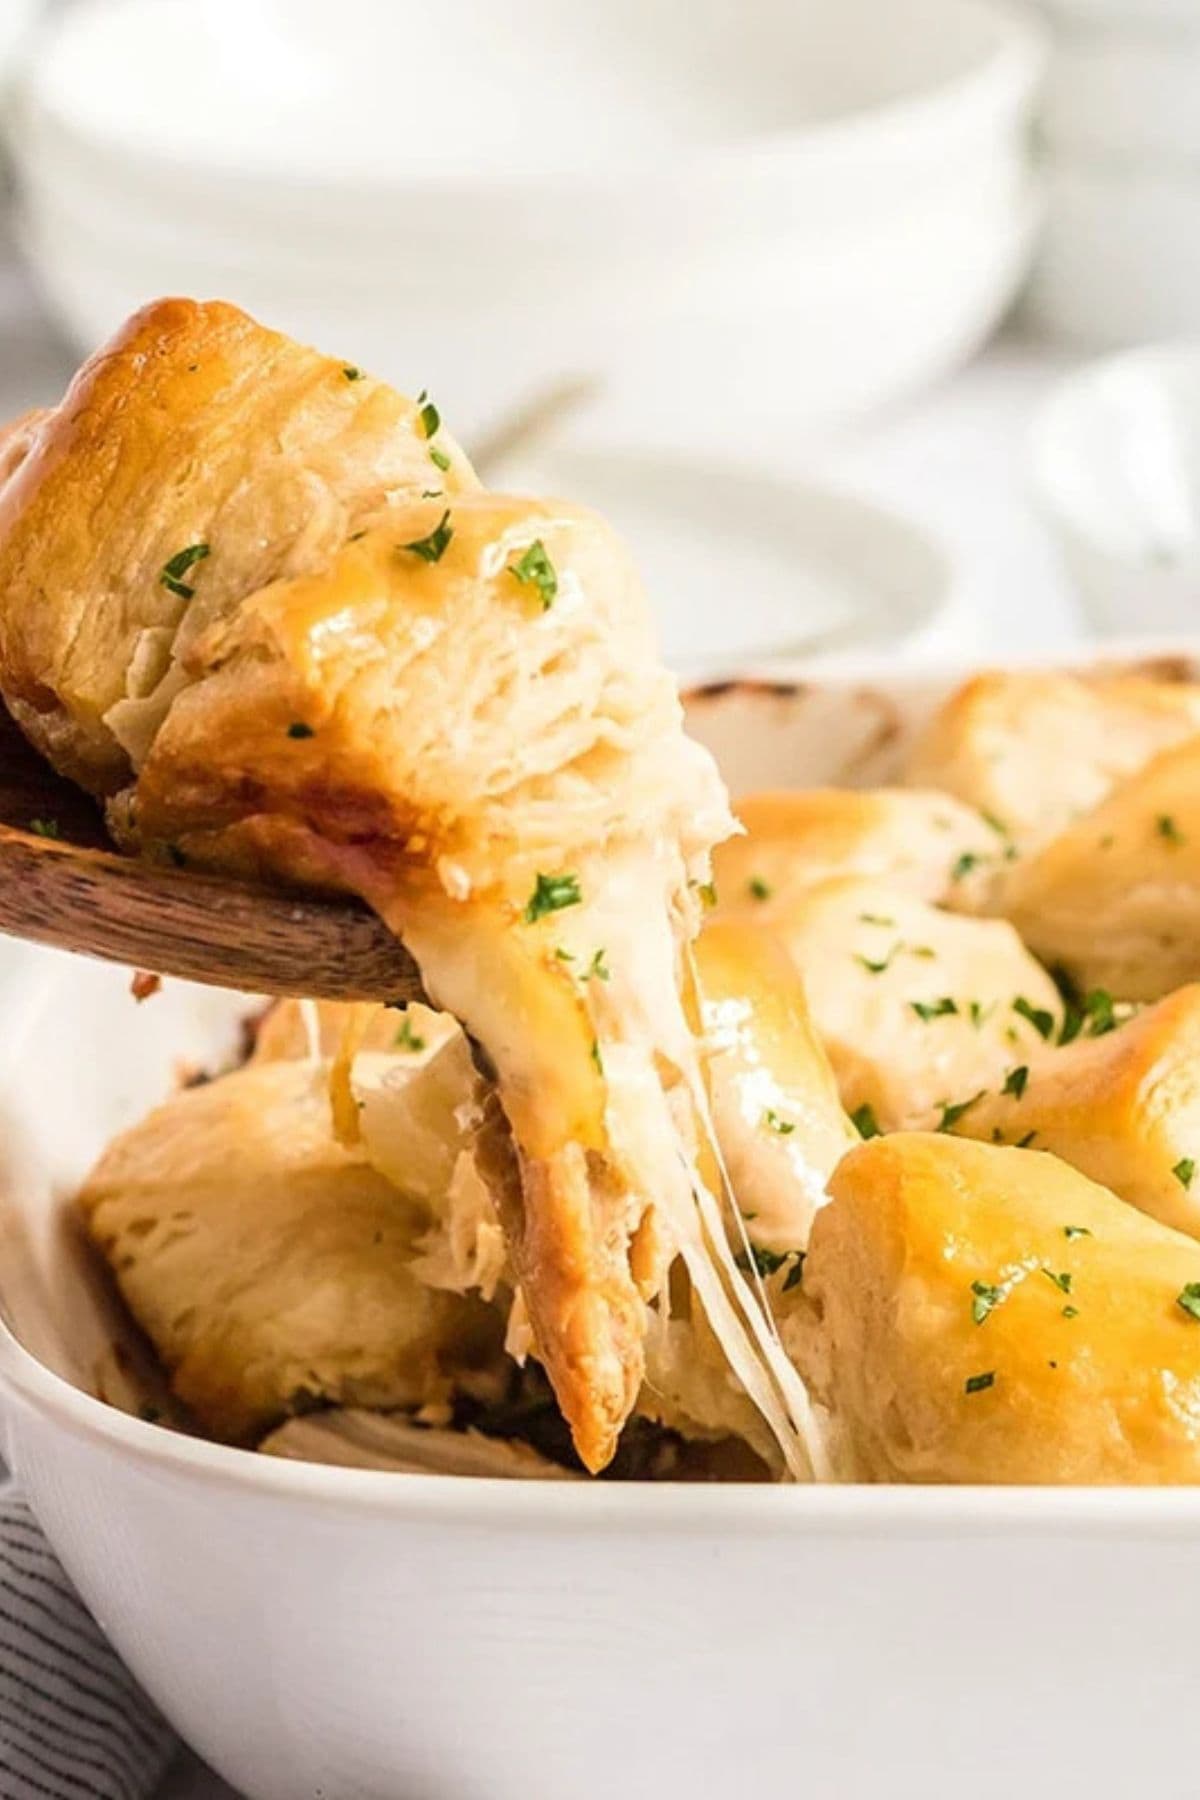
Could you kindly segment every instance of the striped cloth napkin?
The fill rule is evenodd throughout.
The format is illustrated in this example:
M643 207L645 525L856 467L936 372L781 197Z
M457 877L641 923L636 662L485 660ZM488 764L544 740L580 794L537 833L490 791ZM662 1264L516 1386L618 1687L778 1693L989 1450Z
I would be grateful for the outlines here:
M10 1483L0 1486L0 1800L150 1800L178 1744L169 1727L135 1683L80 1600L25 1503Z

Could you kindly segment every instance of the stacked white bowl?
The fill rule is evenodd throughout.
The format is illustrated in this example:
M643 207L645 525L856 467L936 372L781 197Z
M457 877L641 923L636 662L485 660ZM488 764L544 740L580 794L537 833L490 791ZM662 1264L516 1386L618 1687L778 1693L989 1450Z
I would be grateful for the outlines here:
M1043 135L1051 166L1047 229L1027 301L1028 313L1039 326L1081 345L1101 347L1200 332L1200 4L1195 0L1040 0L1055 27L1056 43L1043 117Z
M50 300L81 348L91 348L137 303L163 290L222 295L409 388L428 386L468 444L557 381L596 376L636 440L727 442L775 418L784 432L858 412L938 375L974 349L1005 307L1026 266L1038 205L1026 130L1045 54L1040 32L992 0L678 0L284 0L85 0L63 14L29 74L15 137L25 239Z

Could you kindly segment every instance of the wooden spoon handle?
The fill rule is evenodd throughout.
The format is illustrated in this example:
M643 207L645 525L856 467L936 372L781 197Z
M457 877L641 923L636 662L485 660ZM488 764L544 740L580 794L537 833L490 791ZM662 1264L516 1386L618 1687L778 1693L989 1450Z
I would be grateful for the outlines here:
M372 912L354 902L325 902L187 871L176 871L0 825L0 932L202 983L260 993L349 1000L422 999L423 992L415 962Z

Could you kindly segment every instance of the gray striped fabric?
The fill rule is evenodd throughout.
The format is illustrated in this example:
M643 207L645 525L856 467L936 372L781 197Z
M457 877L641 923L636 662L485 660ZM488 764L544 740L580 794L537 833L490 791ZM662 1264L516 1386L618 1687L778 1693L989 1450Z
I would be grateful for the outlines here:
M177 1744L168 1726L136 1685L75 1592L28 1509L10 1484L0 1488L0 1800L149 1800Z

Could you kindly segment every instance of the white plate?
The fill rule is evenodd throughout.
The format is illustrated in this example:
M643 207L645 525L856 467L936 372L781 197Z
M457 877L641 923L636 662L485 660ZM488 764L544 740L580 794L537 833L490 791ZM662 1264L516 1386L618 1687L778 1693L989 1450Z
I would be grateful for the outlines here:
M487 470L489 485L568 495L610 517L633 550L657 616L663 652L671 666L691 676L717 667L809 652L916 645L939 622L952 599L952 573L946 554L920 527L863 499L775 476L767 469L707 458L638 450L561 448Z
M173 984L139 1009L122 971L48 956L20 990L7 994L0 1058L0 1219L6 1260L30 1236L59 1298L61 1377L0 1326L0 1380L7 1450L60 1557L134 1672L180 1732L248 1800L532 1800L725 1800L872 1800L883 1791L905 1800L1052 1800L1061 1794L1120 1800L1142 1793L1186 1800L1193 1794L1195 1596L1200 1579L1200 1491L657 1487L452 1480L290 1464L182 1437L104 1406L88 1393L105 1316L70 1258L61 1198L111 1131L166 1092L179 1050L220 1049L241 1006ZM885 779L916 720L957 674L895 680L890 658L824 683L799 666L772 683L728 683L696 700L690 715L703 736L729 746L734 779Z
M1036 327L1085 347L1106 348L1191 334L1200 329L1200 170L1117 163L1109 166L1060 166L1051 173L1046 226L1023 309Z
M1053 156L1070 161L1116 164L1148 160L1200 176L1200 11L1192 8L1196 30L1187 34L1149 31L1137 27L1063 35L1052 63L1041 118L1041 133Z
M1105 631L1184 630L1194 624L1200 607L1200 340L1128 352L1093 364L1060 382L1045 402L1033 432L1033 472L1037 497L1096 624Z

